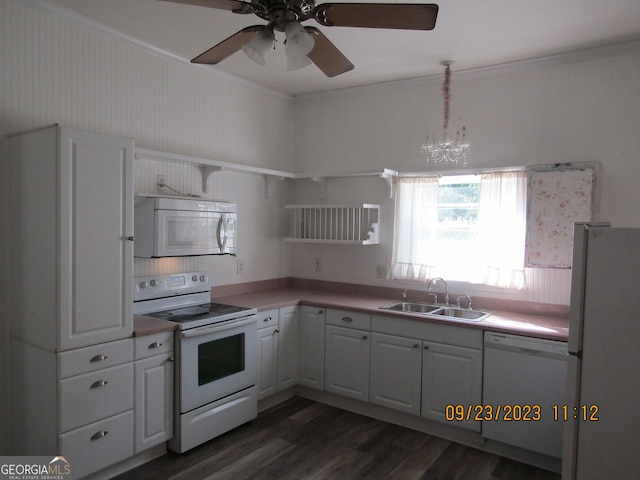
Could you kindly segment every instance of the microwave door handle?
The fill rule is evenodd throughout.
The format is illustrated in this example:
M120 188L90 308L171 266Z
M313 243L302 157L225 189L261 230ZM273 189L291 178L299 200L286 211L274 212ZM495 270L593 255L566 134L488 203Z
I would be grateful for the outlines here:
M221 253L225 253L224 252L226 246L227 238L227 228L226 215L222 214L218 223L217 232L217 239L219 248Z

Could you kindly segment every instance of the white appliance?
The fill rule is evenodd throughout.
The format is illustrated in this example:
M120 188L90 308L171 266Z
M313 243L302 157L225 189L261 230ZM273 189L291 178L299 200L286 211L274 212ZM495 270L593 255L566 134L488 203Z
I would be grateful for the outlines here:
M143 196L136 201L134 211L134 232L135 236L134 255L142 258L226 254L236 255L237 204L233 203L180 197Z
M483 404L495 407L500 406L514 409L506 415L513 421L503 421L504 415L497 420L483 421L482 432L484 437L520 447L559 459L562 455L562 446L563 424L552 417L554 405L566 404L566 383L567 343L564 342L491 332L485 332ZM561 465L557 461L557 469ZM521 418L532 419L527 421Z
M561 408L560 415L565 427L562 478L566 480L640 479L639 445L640 417L640 374L638 370L640 361L640 229L609 228L600 224L576 224L574 231L568 365L568 405Z
M256 309L210 302L210 287L207 274L199 272L193 272L162 276L135 277L134 313L176 322L178 326L175 336L175 386L174 436L168 447L175 452L182 453L223 433L251 420L257 416L257 392L256 383L258 371Z

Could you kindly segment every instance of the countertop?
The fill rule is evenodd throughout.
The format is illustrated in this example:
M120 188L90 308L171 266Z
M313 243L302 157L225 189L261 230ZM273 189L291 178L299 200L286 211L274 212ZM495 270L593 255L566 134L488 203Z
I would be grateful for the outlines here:
M164 332L176 330L178 326L176 323L143 315L134 315L134 326L133 337L145 336Z
M290 305L300 304L315 305L327 308L348 309L427 322L443 322L491 331L524 335L534 337L554 340L567 341L568 335L568 319L542 315L536 315L493 310L493 314L484 320L477 322L465 320L441 319L428 317L413 313L383 310L379 308L402 300L401 299L337 293L328 291L293 288L279 288L235 295L215 297L216 302L255 308L260 311L278 308Z

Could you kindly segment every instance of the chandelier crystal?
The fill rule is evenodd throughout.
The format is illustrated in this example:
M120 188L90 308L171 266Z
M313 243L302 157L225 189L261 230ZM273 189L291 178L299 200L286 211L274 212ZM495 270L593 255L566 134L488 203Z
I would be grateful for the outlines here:
M441 62L445 69L445 75L442 88L444 103L444 116L442 141L436 141L435 138L430 142L428 136L426 143L422 144L421 151L426 157L428 162L440 163L441 162L447 162L456 164L461 163L466 167L470 143L466 141L466 127L462 126L461 130L457 131L455 140L450 140L449 135L450 97L451 75L451 71L450 67L454 62L450 60Z

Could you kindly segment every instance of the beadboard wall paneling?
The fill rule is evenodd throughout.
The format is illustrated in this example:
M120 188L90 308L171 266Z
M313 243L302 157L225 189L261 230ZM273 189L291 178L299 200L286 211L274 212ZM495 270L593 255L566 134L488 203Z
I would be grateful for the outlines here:
M381 278L377 277L378 267L387 268L391 260L393 236L394 200L387 197L386 183L375 177L351 177L345 178L326 179L325 200L320 199L318 185L310 180L296 180L292 190L297 203L321 204L326 203L371 203L380 204L380 244L360 246L304 243L293 243L291 271L293 277L332 281L338 279L342 282L413 289L427 288L424 284ZM466 294L510 300L518 300L568 306L570 291L570 269L544 269L530 268L526 271L527 289L519 292L468 284L461 282L449 282L449 289L452 294ZM315 271L316 259L321 259L322 271Z

